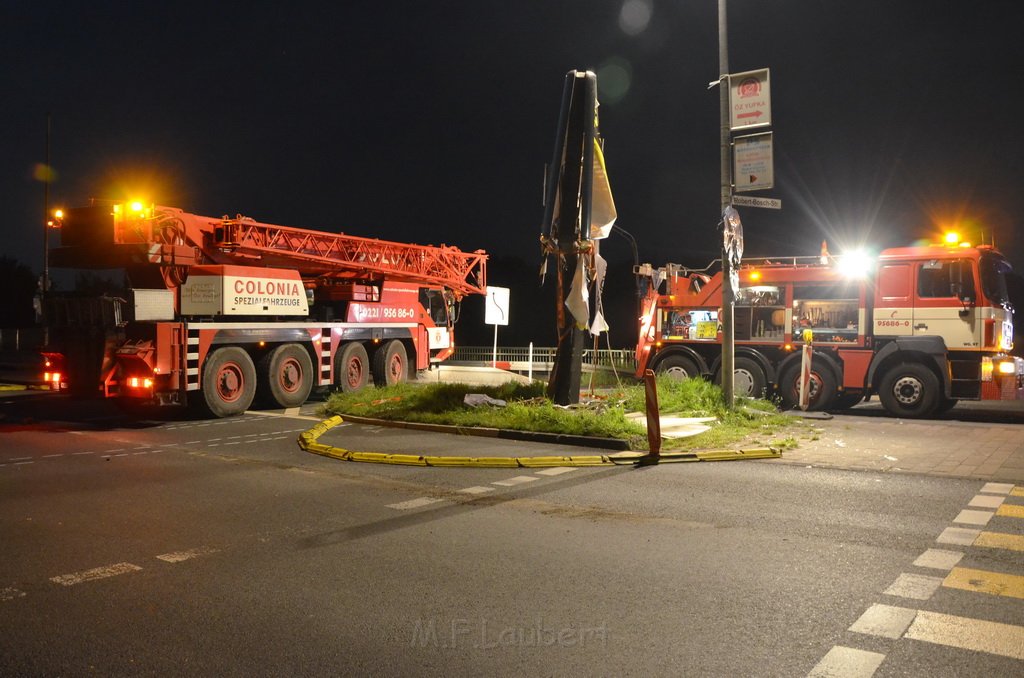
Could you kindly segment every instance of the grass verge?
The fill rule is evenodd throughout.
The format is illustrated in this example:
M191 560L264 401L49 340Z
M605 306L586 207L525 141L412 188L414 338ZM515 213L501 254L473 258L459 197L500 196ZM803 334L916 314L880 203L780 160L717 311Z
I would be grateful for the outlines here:
M482 427L626 439L632 449L644 450L648 448L646 433L641 425L624 417L627 412L644 412L645 398L642 384L607 390L597 397L581 399L581 405L567 408L555 405L544 396L545 384L538 382L526 385L510 382L499 386L475 386L463 384L427 384L405 383L383 388L369 387L356 393L333 393L322 408L325 416L348 414L390 420L474 427ZM773 445L777 447L794 447L801 422L779 414L772 402L738 398L734 410L726 410L720 387L700 379L681 381L660 377L657 382L660 413L687 417L717 417L709 431L692 437L662 440L662 450L680 450ZM477 393L506 401L506 407L471 407L463 403L465 395Z

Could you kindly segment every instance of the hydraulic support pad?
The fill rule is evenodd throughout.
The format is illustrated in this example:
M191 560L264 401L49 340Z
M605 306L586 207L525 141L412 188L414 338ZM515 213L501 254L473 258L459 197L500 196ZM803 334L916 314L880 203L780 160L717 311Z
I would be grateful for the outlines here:
M318 439L325 433L343 422L342 416L333 416L298 436L298 444L304 451L344 461L438 467L516 468L553 467L574 467L616 465L641 465L655 463L667 463L776 458L781 457L781 450L773 447L732 450L715 450L695 452L662 452L657 458L637 451L600 455L543 456L507 457L468 457L362 452L352 451L319 443Z

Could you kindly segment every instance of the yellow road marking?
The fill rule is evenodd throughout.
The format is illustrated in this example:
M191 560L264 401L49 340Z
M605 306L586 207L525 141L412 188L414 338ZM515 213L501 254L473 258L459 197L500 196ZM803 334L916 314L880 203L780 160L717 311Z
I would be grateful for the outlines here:
M996 512L996 515L1001 516L1005 516L1017 518L1024 518L1024 505L1014 504L1002 504Z
M955 567L941 584L946 587L990 594L1024 599L1024 576L1006 574L967 568Z
M1013 496L1024 496L1024 487L1017 487L1012 490L1011 489L1010 495Z
M925 611L919 611L914 621L904 636L905 638L1020 659L1024 659L1024 627Z
M1001 533L983 531L976 539L973 543L974 546L1005 549L1017 551L1024 551L1024 535L1020 535Z

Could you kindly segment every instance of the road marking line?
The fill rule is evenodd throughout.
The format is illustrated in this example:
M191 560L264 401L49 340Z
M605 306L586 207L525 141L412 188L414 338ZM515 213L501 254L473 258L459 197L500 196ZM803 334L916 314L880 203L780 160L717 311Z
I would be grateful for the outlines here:
M1005 504L997 508L996 515L1017 518L1024 518L1024 505L1010 504Z
M15 462L12 466L29 465L35 463L31 461L23 461L21 462Z
M907 629L914 619L918 611L913 609L878 604L874 604L848 629L849 631L893 639L899 639Z
M72 456L89 455L95 454L95 452L93 451L84 451L86 452L82 452L72 453Z
M1012 496L1017 496L1024 497L1024 487L1019 487L1021 488L1016 488L1012 490L1009 494Z
M840 646L834 646L808 674L808 678L866 678L872 676L884 659L886 655L872 652Z
M184 445L188 445L201 443L203 441L198 440L194 440L196 441L188 441L184 443L181 443Z
M990 495L984 495L978 494L969 502L969 506L977 508L997 509L1002 505L1006 497Z
M532 476L516 476L503 481L496 481L491 484L508 487L526 483L536 481L539 479Z
M142 450L144 451L141 451L133 453L133 455L142 455L147 454L150 452L146 450Z
M476 486L472 486L459 490L460 493L473 494L481 494L493 491L495 488L488 487Z
M29 460L33 459L33 457L29 456L27 457L11 458L7 461L13 462Z
M893 584L883 592L883 594L919 600L929 600L943 582L943 578L909 573L902 573Z
M154 557L169 563L175 563L182 562L200 556L216 553L219 549L199 547L187 550L162 554Z
M107 450L103 453L109 453L120 452L124 450L126 448L115 448L113 449Z
M394 504L387 505L388 508L399 510L408 510L418 508L443 501L441 498L422 497Z
M177 445L177 443L168 443L164 444L161 444L160 447L173 447Z
M42 458L54 458L64 456L63 453L57 453L59 454L55 454L43 455Z
M980 492L983 492L997 494L1008 494L1013 490L1014 485L1010 483L1002 483L988 482L981 488Z
M974 542L972 545L991 548L998 548L1017 551L1024 551L1024 536L1020 535L983 531Z
M143 568L130 563L125 562L93 569L80 572L57 576L50 579L52 582L66 586L74 585L89 581L96 580L119 575L140 570Z
M224 446L241 444L245 441L234 441L230 442L226 442L223 444Z
M928 549L913 562L915 566L926 568L944 570L950 570L961 560L964 554L962 552L939 549Z
M1024 599L1024 576L1015 575L974 569L955 567L941 584L945 587L1009 597Z
M981 534L981 530L967 528L949 527L942 532L936 541L942 543L967 546L972 545L977 537Z
M127 453L122 453L113 455L111 456L118 457L123 457L128 456L129 453L125 452Z
M536 471L536 474L540 475L549 476L554 476L578 470L576 467L555 467Z
M21 597L25 597L26 593L17 589L8 587L6 588L0 589L0 602L6 602Z
M973 525L984 526L988 523L994 514L988 511L966 510L962 510L952 522Z
M904 637L931 643L1003 656L1024 660L1024 627L924 611L919 612Z

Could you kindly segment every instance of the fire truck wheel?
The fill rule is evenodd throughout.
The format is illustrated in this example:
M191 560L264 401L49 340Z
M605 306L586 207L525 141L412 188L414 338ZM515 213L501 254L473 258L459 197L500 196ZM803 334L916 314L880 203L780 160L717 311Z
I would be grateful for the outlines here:
M880 381L878 391L879 399L886 410L895 415L906 418L922 418L933 414L940 403L940 388L938 379L934 373L924 365L917 363L902 363L886 372Z
M813 359L811 365L808 411L823 411L831 408L837 393L837 380L829 367L819 359ZM801 363L797 361L786 368L779 382L779 394L785 410L799 408L799 383L801 371Z
M373 375L375 384L379 387L391 385L405 381L408 373L408 362L406 350L401 341L393 340L375 350L373 357Z
M699 370L694 362L690 359L681 355L669 355L658 361L655 371L660 374L664 374L675 380L682 380L690 378L696 378L700 376Z
M214 416L223 417L237 415L246 411L251 404L256 390L256 379L255 368L249 355L239 347L223 347L213 352L205 361L202 378L202 389L204 409Z
M283 344L274 349L260 360L258 372L258 388L262 399L272 406L276 405L283 408L296 407L307 401L314 381L312 363L308 353L302 346L295 344Z
M763 398L767 383L767 378L759 364L754 360L744 357L736 357L734 361L734 395L749 398ZM715 379L717 384L722 384L720 368Z
M369 380L370 370L370 364L368 355L364 345L360 342L349 342L343 349L336 368L336 382L343 392L355 392L366 386Z

